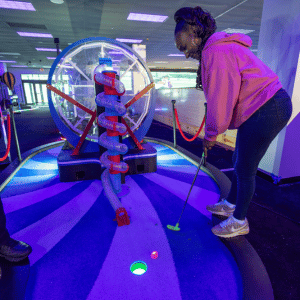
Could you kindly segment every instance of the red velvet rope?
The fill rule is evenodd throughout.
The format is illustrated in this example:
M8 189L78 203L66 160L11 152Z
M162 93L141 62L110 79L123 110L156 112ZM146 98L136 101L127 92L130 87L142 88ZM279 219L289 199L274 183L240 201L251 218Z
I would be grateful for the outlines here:
M184 134L181 128L178 117L177 110L175 107L175 114L177 125L182 136L186 141L191 142L195 140L199 135L205 123L205 117L204 117L201 125L198 131L194 137L190 139L187 138Z

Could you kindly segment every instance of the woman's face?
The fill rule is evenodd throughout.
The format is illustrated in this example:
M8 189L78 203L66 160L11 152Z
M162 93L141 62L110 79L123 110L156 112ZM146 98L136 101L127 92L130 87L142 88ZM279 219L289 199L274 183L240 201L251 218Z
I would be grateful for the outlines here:
M193 34L188 32L182 31L181 31L176 34L175 38L176 42L176 46L179 50L180 51L184 53L187 59L190 57L199 61L200 61L201 57L199 51L199 45L200 47L202 41L201 38L195 38Z

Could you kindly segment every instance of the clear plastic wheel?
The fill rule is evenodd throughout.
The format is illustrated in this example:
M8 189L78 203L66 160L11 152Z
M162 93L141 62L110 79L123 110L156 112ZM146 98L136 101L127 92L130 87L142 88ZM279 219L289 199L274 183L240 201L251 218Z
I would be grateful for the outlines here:
M125 94L121 97L121 101L124 105L129 102L138 94L142 91L146 92L139 99L127 108L127 112L123 117L130 129L136 136L139 141L143 139L151 124L154 115L155 101L152 96L151 88L146 89L153 83L153 79L147 66L141 57L132 49L126 45L117 41L110 39L98 37L99 38L87 38L74 43L65 49L61 53L54 62L49 73L48 84L64 94L63 95L49 89L48 94L50 110L56 124L61 132L72 145L76 146L88 123L91 118L91 114L79 106L82 105L90 111L96 111L95 95L95 84L93 76L94 69L99 65L99 57L111 58L113 65L113 69L120 76L119 80L124 84L126 90ZM98 127L95 119L86 137L89 144L98 142ZM76 105L67 100L65 94L81 105ZM123 136L123 140L128 138L129 134Z

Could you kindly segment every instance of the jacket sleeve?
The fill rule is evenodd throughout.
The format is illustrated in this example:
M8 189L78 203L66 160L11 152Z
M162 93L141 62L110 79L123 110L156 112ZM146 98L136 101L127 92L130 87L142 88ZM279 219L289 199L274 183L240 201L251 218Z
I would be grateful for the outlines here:
M228 129L231 122L235 106L238 100L241 84L241 76L235 54L232 45L226 44L220 44L209 47L202 55L202 79L203 89L207 102L207 114L205 130L205 139L211 141L216 141L218 135L225 132Z

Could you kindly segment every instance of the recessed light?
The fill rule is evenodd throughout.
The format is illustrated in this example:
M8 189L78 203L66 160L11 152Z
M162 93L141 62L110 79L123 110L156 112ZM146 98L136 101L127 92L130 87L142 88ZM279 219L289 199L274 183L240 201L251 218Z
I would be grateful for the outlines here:
M118 38L115 40L125 43L141 43L142 41L143 40L129 39L124 39Z
M0 60L0 62L5 63L16 63L16 61Z
M57 50L58 49L50 48L36 48L37 51L43 51L56 52Z
M25 32L17 32L20 36L29 37L38 37L49 38L53 38L52 34L35 33Z
M14 56L18 55L22 55L19 53L12 53L0 52L1 55L16 55Z
M27 67L29 66L23 65L12 65L9 67Z
M128 20L140 21L153 22L163 22L169 17L167 16L158 15L144 14L134 13L130 13L127 19Z
M0 1L0 8L13 9L20 10L24 10L35 11L35 9L31 3L29 2L11 1Z

